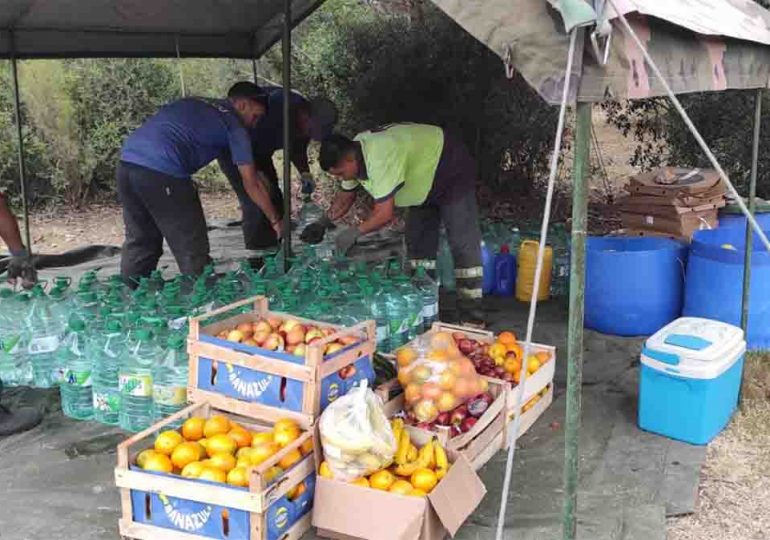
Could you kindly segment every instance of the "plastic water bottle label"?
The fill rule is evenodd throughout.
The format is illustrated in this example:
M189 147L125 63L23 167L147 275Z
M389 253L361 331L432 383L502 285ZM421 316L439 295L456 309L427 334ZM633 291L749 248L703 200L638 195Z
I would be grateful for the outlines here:
M60 342L59 336L46 336L48 337L32 338L28 346L28 354L33 355L44 354L56 351Z
M422 316L424 320L430 320L438 315L438 302L428 304L424 306L422 312Z
M52 384L57 385L61 384L64 380L65 374L65 369L62 367L54 367L51 373L51 378Z
M93 407L97 410L109 413L118 413L120 409L120 395L118 391L98 391L94 390L93 395Z
M168 323L168 329L175 331L183 329L187 322L187 317L178 317L180 318L169 320Z
M88 387L92 386L92 382L91 371L78 371L70 369L65 369L62 382L69 385L81 387Z
M184 406L187 402L187 390L185 386L161 385L155 384L153 387L153 398L155 403L159 405L172 406Z
M17 335L15 336L10 336L0 342L0 349L5 353L10 355L14 355L20 352L21 335Z
M121 394L126 394L135 397L152 397L153 393L153 381L151 375L131 375L119 374L119 387Z
M379 343L387 339L389 335L389 326L385 325L376 327L376 341Z

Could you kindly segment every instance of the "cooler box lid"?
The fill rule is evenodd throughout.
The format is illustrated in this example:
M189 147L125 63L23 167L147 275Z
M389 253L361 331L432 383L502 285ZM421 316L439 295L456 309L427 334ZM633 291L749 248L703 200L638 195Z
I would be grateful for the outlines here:
M693 378L708 379L717 377L729 368L745 351L746 346L742 329L726 323L703 318L683 317L670 323L647 340L642 351L642 363L657 370L674 373Z

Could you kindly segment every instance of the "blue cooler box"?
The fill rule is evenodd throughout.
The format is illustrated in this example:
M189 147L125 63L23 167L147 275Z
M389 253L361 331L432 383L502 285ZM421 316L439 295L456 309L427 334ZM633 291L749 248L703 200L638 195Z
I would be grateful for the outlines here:
M693 444L707 444L726 426L737 406L746 346L742 329L725 323L706 319L686 317L673 321L647 340L642 351L638 421L641 429Z

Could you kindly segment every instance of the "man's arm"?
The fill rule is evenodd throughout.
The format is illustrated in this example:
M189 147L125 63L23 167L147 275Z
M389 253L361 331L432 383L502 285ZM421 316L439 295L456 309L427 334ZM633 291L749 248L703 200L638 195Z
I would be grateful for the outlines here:
M272 227L280 239L282 229L279 214L272 203L268 187L267 181L262 173L258 172L254 164L238 165L239 171L242 179L244 188L251 199L262 211L268 219Z
M358 229L361 234L366 234L378 230L388 224L394 218L395 198L391 197L383 201L375 203L375 205L371 215L368 219L359 225Z
M356 191L343 191L338 192L335 196L327 215L331 221L336 221L344 217L349 212L355 201L356 197Z
M11 211L4 196L0 194L0 236L6 244L12 255L23 252L25 250L16 218Z
M309 139L305 139L303 140L294 140L292 144L291 153L291 161L301 175L310 172L308 157L307 152L308 154Z

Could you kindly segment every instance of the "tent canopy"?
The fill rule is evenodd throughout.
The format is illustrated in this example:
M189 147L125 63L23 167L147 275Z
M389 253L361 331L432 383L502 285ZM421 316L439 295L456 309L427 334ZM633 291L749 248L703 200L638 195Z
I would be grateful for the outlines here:
M178 43L180 56L204 57L257 58L281 37L284 0L3 0L0 4L0 57L7 58L12 54L12 35L18 58L109 57L175 57ZM321 4L323 0L292 0L292 24L296 25Z
M766 88L770 79L770 13L751 0L616 0L619 9L626 14L635 32L644 40L651 55L676 93L758 88ZM557 0L431 0L470 33L511 64L547 102L556 104L560 101L564 80L568 41ZM599 19L611 19L612 34L608 64L601 66L586 35L581 44L585 54L579 55L573 74L576 92L572 97L584 101L598 101L609 97L635 99L664 95L663 87L646 65L639 50L614 19L614 11L604 11L605 0L585 1L598 9Z

